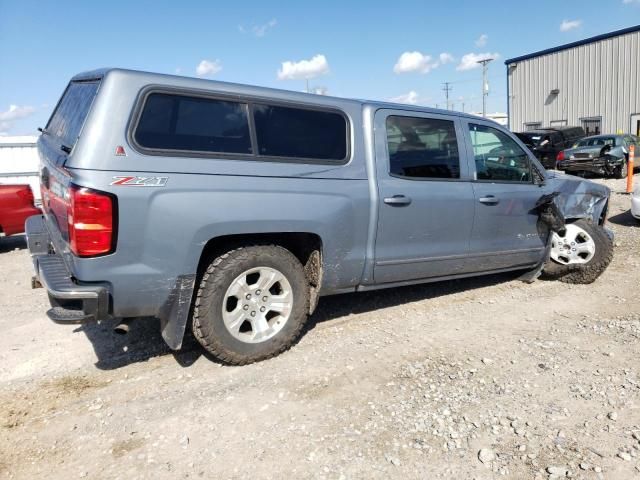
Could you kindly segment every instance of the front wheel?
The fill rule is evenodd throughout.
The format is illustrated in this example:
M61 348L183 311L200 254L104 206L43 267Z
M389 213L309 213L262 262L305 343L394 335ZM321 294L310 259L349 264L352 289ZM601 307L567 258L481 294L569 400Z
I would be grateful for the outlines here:
M627 163L624 159L623 162L620 166L615 169L614 173L614 177L617 179L622 179L627 177L628 173L628 165Z
M594 282L607 268L613 257L613 242L601 226L595 225L590 221L583 219L565 225L565 230L561 233L551 232L551 244L550 260L544 268L544 275L567 283L582 284L589 284Z
M273 245L258 245L239 248L226 253L213 260L203 275L197 294L193 317L193 332L200 344L217 359L227 364L242 365L270 358L289 348L298 338L308 317L309 305L309 286L302 265L292 253L282 247Z

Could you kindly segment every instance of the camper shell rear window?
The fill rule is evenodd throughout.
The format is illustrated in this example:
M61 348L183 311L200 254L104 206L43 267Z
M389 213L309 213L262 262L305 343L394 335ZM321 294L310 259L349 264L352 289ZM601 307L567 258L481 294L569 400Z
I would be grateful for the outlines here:
M69 83L46 127L45 131L54 138L58 140L60 144L72 149L80 135L83 125L90 110L100 84L100 80L92 80L88 81L73 81Z

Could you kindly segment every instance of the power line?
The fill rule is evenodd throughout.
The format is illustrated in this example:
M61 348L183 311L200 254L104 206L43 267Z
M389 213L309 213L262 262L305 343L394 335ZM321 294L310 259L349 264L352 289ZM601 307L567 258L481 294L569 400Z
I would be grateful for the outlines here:
M443 83L444 87L442 90L445 92L446 104L446 109L449 110L449 92L454 88L450 87L450 85L451 82L445 82Z

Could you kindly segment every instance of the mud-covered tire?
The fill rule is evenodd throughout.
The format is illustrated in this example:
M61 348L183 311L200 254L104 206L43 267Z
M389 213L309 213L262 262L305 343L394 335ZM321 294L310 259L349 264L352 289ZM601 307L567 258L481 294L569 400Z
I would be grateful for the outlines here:
M192 327L195 338L213 357L226 364L243 365L267 359L277 355L291 347L298 339L308 318L309 306L309 286L303 267L297 258L285 248L274 245L255 245L242 247L229 251L215 258L208 266L204 272L198 289L193 312ZM283 327L272 337L257 343L246 343L233 336L223 320L223 306L227 300L226 295L231 283L244 273L255 268L275 269L283 274L292 290L293 300L290 314Z
M543 271L543 276L548 279L555 279L566 283L579 284L589 284L594 282L607 268L613 258L613 242L602 227L595 224L589 220L583 219L573 222L588 233L594 241L596 247L594 256L589 262L577 265L566 265L558 263L551 259L546 264Z
M614 178L618 179L622 179L627 177L628 173L628 164L626 160L623 160L623 162L621 166L615 169L614 174Z

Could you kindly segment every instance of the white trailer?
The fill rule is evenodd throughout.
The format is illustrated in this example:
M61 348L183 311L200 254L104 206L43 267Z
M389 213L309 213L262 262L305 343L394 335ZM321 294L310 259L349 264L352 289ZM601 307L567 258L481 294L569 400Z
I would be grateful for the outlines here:
M37 204L40 204L41 200L39 177L39 159L36 146L37 137L33 136L0 136L0 184L29 184L33 191Z

